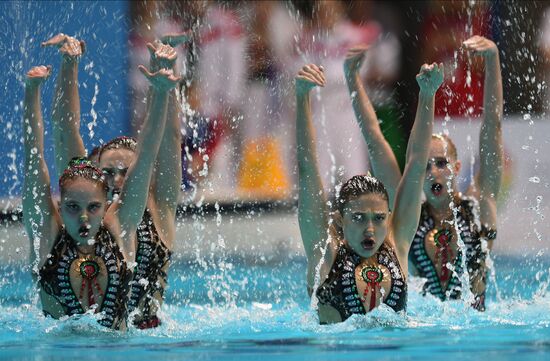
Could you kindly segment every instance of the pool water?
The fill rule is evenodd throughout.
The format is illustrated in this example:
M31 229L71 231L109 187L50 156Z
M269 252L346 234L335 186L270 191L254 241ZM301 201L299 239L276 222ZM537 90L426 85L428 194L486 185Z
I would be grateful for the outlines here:
M550 360L550 296L548 292L550 259L500 257L495 258L496 281L490 286L486 312L480 314L460 301L443 303L433 298L420 296L421 280L410 279L408 311L406 316L398 315L383 306L366 316L355 316L340 324L322 326L318 324L305 288L305 260L300 258L251 265L240 259L175 260L170 272L170 284L161 316L163 323L160 328L142 331L133 329L126 333L110 331L96 324L93 315L85 315L77 320L56 321L42 316L28 269L24 264L16 263L2 267L0 282L0 359L72 360L80 358L88 360L139 360L156 358L160 360L269 360L273 359L296 360L333 360L398 359L409 360L440 359L477 360L491 358L497 359Z

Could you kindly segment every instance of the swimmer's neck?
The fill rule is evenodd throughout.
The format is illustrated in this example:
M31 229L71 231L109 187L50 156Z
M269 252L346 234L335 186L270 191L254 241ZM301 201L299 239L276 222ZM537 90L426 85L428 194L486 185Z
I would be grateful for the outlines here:
M433 204L427 201L428 211L433 219L436 225L438 225L447 221L453 221L454 217L453 211L450 205L453 199L454 198L450 197L444 201L437 203L439 204Z
M86 242L87 243L81 243L77 241L76 244L77 251L81 254L85 255L89 255L94 253L95 249L95 245L93 244L91 245Z

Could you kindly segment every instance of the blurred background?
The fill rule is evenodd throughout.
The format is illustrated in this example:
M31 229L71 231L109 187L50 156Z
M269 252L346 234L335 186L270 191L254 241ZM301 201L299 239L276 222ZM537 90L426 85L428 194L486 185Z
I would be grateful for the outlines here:
M502 253L539 253L545 249L550 227L544 219L550 216L548 205L550 165L548 159L550 126L548 121L550 61L550 3L541 1L331 1L128 1L110 2L6 1L0 3L0 83L4 91L0 106L0 214L4 227L0 229L0 243L5 257L20 253L24 237L18 227L21 187L24 180L22 134L23 75L35 64L53 64L54 72L43 91L43 107L48 134L53 90L60 58L55 49L41 49L39 43L60 32L85 40L88 48L80 63L81 132L88 151L118 135L136 135L144 117L147 82L137 70L138 64L148 64L147 44L163 34L191 30L192 41L178 48L178 70L184 79L185 112L181 127L183 156L180 231L197 213L205 215L204 224L211 222L212 236L224 233L226 241L234 239L235 247L264 237L272 253L302 252L295 218L296 184L293 78L301 66L312 61L325 67L328 85L312 94L320 164L325 187L331 192L340 181L368 170L367 150L354 117L343 75L343 62L347 48L362 43L370 46L362 75L384 132L402 165L415 110L418 90L414 76L424 62L444 62L447 78L437 97L438 130L450 133L465 164L461 182L465 188L475 171L483 90L483 62L460 51L461 42L475 34L493 39L500 49L505 103L504 135L506 152L505 190L500 206L499 230L507 237L495 247ZM254 230L244 235L239 229L231 228L233 213L247 216L238 223ZM46 135L46 160L55 174L51 137ZM229 213L227 222L220 221L220 215ZM182 233L181 240L196 236Z

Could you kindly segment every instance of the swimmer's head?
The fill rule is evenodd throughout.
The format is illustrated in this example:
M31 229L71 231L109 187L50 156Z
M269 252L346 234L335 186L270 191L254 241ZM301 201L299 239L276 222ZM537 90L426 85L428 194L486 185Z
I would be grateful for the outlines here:
M59 211L66 229L69 234L78 244L83 245L89 244L90 239L92 241L99 230L107 205L107 195L108 189L107 184L100 169L94 166L88 159L76 157L71 160L68 167L63 173L59 181L61 196L59 207Z
M99 164L101 168L109 186L109 201L119 194L123 186L127 171L134 161L137 144L136 139L129 137L117 137L105 144L101 149L99 156Z
M95 165L99 165L99 155L101 151L102 147L103 146L97 146L92 149L87 158Z
M427 200L431 205L436 207L443 206L447 206L456 191L456 178L460 171L461 163L457 158L457 149L451 138L444 134L433 134L432 136L428 161L426 168L426 176L424 184L424 191Z
M367 175L359 175L353 177L343 184L337 200L337 211L334 216L334 220L341 229L344 240L352 250L362 257L368 258L374 254L383 243L387 236L388 231L389 207L389 198L385 186L377 179Z

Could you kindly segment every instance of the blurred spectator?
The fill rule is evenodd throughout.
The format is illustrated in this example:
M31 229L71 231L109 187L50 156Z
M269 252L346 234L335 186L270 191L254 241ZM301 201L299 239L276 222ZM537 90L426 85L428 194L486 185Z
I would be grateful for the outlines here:
M132 11L134 22L130 41L132 49L130 77L132 91L133 127L137 132L145 112L145 101L148 85L136 69L138 64L146 64L150 61L146 44L168 33L176 33L191 29L193 41L184 48L178 48L178 60L184 80L183 88L185 101L184 107L186 118L182 125L183 139L182 151L183 155L184 187L188 188L199 183L207 177L212 181L211 187L221 189L235 186L237 157L239 153L237 128L245 80L245 60L246 39L244 31L235 12L230 6L236 6L237 2L223 3L208 1L178 2L174 1L160 2L148 1L132 2Z
M200 114L208 119L210 132L209 141L209 149L205 150L207 157L203 157L204 162L210 161L209 165L205 162L202 175L208 166L209 179L211 188L216 190L235 189L236 170L240 153L240 135L238 131L241 119L241 114L246 76L246 34L235 9L239 2L230 2L223 5L213 2L209 2L198 29L198 61L196 71L196 83L198 99L197 110Z
M294 3L303 20L303 29L297 34L293 56L286 67L289 77L296 73L300 67L307 63L315 63L324 66L327 86L321 90L318 100L313 102L314 121L319 124L316 129L319 165L324 184L331 188L341 180L356 174L363 174L367 172L367 149L354 115L343 72L343 64L347 50L356 44L369 44L373 47L362 73L366 78L369 71L376 72L376 67L380 65L378 74L372 73L372 78L379 80L386 77L386 68L394 76L396 60L399 54L398 43L391 40L385 44L389 47L395 45L397 49L383 50L384 42L385 38L381 26L369 17L357 24L352 23L346 13L345 2L339 1L297 2ZM385 98L381 87L380 89L380 99Z
M284 43L285 39L290 45L289 37L280 30L294 29L288 16L279 16L287 10L281 2L273 1L252 2L247 15L248 43L248 73L243 106L243 119L241 128L243 140L242 156L240 160L238 180L240 190L244 192L244 196L267 199L281 199L290 196L290 188L288 170L281 147L281 139L284 135L281 126L281 88L280 65L276 60L276 47Z

